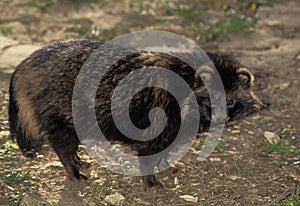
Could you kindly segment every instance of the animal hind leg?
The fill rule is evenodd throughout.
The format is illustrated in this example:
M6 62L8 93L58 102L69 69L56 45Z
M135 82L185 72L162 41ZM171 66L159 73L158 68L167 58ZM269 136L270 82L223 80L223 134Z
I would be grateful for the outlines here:
M85 175L80 172L81 167L79 166L77 162L75 162L73 156L74 158L74 153L70 152L63 152L55 150L66 171L68 176L71 180L86 180L88 179L86 175Z
M64 167L67 173L68 177L72 180L86 180L87 178L88 177L80 172L81 167L81 163L80 159L77 154L77 149L79 144L74 137L61 135L58 137L62 137L61 139L56 137L57 138L48 138L51 140L50 142L54 150L58 156Z
M76 151L73 155L73 159L76 164L80 169L85 170L89 169L91 165L89 164L91 163L86 162L81 160Z

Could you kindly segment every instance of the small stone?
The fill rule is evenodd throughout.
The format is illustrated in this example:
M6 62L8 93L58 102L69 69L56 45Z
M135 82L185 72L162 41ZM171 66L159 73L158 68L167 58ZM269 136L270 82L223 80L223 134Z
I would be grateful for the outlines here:
M239 153L240 152L234 151L227 151L228 155L229 154L235 155Z
M255 115L257 116L253 116L252 119L253 120L257 120L261 118L261 116L259 115Z
M269 26L277 26L282 25L282 21L276 20L270 20L265 23Z
M254 134L254 132L249 130L248 133L252 135Z
M201 153L201 151L199 150L194 149L196 148L191 147L190 150L193 154L197 154L196 155Z
M45 168L50 167L63 167L62 163L59 161L53 161L49 163L48 162L45 166L47 167Z
M121 144L114 144L112 147L112 148L117 149L122 149L123 148Z
M185 164L181 162L176 162L176 163L169 165L172 167L184 168L185 166Z
M239 176L231 175L227 177L230 179L233 180L241 179L240 178Z
M149 205L153 205L152 204L143 200L139 198L134 198L134 200L137 204L138 202L138 205L147 205L145 206Z
M96 184L101 185L106 181L103 179L96 179L98 180L94 180L93 183Z
M174 184L177 185L179 184L178 179L176 176L174 179Z
M231 133L234 134L240 134L240 130L232 130Z
M244 120L243 119L243 123L248 124L246 125L251 125L251 122Z
M125 199L125 198L122 194L116 193L115 194L109 195L105 197L105 201L110 204L116 206L121 206L123 203Z
M198 201L198 197L196 197L189 195L181 195L179 198L184 200L188 202L190 202L197 203Z
M282 83L274 85L275 88L280 88L278 89L283 90L289 87L290 86L290 82L285 82L287 83Z
M0 131L0 136L8 136L9 135L9 131Z
M176 184L175 188L170 189L173 191L175 191L181 188L183 186L177 185Z
M283 90L284 89L288 88L290 86L290 82L285 82L287 83L283 83L279 85L279 89Z
M280 141L280 137L275 133L269 131L265 131L264 134L264 136L269 143L274 144L278 144Z
M211 162L221 162L221 159L219 158L209 158Z

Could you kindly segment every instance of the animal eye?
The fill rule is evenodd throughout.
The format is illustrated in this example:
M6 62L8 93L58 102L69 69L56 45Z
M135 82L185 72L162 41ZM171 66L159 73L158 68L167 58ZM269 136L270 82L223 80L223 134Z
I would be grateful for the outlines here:
M232 99L228 101L227 104L227 108L231 108L230 109L235 107L235 105L237 101L234 99Z

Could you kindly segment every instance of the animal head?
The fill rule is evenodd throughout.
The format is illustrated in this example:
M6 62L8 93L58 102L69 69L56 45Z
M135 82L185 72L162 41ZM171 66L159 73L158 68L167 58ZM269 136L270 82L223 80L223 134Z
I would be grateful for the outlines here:
M229 120L230 120L236 119L244 115L247 115L252 113L256 111L262 107L262 103L253 92L254 77L253 74L246 68L242 67L237 69L235 80L232 85L232 89L226 90L227 106L227 111Z
M252 91L254 83L254 75L237 60L230 56L225 55L221 54L209 53L208 54L221 78L226 95L227 111L227 121L237 119L252 113L263 107L261 102ZM200 87L194 91L199 105L200 115L200 119L202 130L206 130L210 124L211 116L211 108L210 97L208 92L206 88Z

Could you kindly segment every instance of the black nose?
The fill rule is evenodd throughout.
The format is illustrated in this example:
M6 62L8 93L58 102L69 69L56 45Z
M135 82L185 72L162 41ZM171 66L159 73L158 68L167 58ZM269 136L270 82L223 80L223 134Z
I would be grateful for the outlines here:
M243 112L243 108L244 108L243 104L241 104L241 103L234 100L230 105L227 105L227 110L228 116L230 120L233 119L235 118L233 117L239 116L240 113Z
M227 121L231 119L234 115L234 113L235 109L233 108L228 108L227 106L227 118L228 116Z
M235 110L236 100L234 99L230 99L232 100L227 101L227 112L228 120L231 119L232 115L233 116Z

